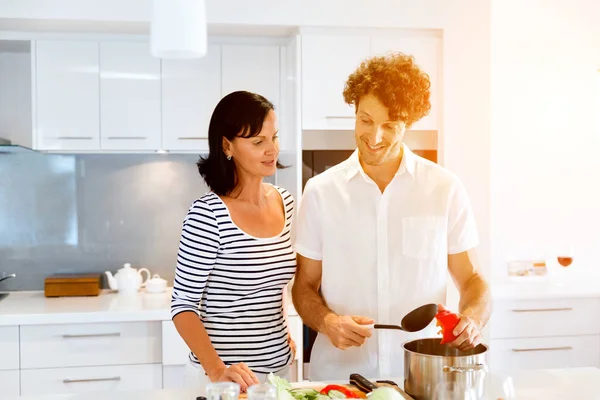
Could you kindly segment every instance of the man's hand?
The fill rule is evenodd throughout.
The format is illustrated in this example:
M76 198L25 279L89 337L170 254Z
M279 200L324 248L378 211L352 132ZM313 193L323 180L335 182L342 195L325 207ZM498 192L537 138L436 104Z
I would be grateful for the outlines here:
M343 350L353 347L361 347L372 334L371 327L365 327L364 325L374 324L373 320L367 317L359 316L340 316L330 312L325 318L325 333L336 348Z
M459 314L460 320L452 332L456 338L453 342L449 343L452 346L462 351L471 350L482 342L482 338L480 329L473 319L467 316Z

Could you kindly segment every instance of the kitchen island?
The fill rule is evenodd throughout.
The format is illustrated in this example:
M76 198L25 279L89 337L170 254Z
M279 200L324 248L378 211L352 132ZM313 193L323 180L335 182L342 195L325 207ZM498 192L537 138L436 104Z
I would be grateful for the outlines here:
M495 400L500 398L509 399L502 391L502 386L507 384L509 376L513 383L515 399L536 400L562 400L566 399L589 400L600 399L600 368L576 368L574 369L552 370L539 370L517 371L513 373L502 373L496 372L489 375L485 399ZM181 389L164 390L137 391L103 392L23 397L10 398L5 400L141 400L194 400L199 396L204 395L203 390ZM325 385L315 382L306 382L302 383L293 383L294 387L315 387ZM401 384L402 379L395 379L396 383Z

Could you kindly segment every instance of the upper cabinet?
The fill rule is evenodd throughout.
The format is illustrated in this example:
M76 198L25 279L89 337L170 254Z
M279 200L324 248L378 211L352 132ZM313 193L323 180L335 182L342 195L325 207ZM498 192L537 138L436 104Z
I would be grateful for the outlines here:
M340 35L318 34L307 34L301 36L302 104L302 128L306 130L339 129L354 129L354 107L347 105L344 100L343 95L344 86L348 77L370 53L370 37L366 35Z
M222 47L222 82L223 96L235 91L244 90L257 93L263 96L273 103L276 109L279 109L280 103L280 46L245 44L224 44Z
M392 34L376 35L371 36L371 55L384 55L390 51L399 52L414 56L415 62L429 77L431 85L430 89L431 93L430 97L431 107L430 113L414 124L410 129L413 130L438 130L440 118L440 92L439 87L440 83L442 42L440 37L424 34L420 35L415 33L411 35Z
M100 145L100 91L99 78L99 46L98 42L80 41L37 41L32 48L32 56L35 67L32 81L34 105L33 110L34 122L35 148L47 150L91 150L98 149Z
M188 150L207 149L208 128L212 112L222 96L221 87L221 47L216 45L209 45L207 54L204 58L191 60L162 60L162 150Z
M140 42L101 42L100 47L100 96L101 136L100 145L102 150L154 150L160 148L161 140L161 105L160 60L151 56L148 43Z
M439 93L441 60L441 38L430 32L412 31L402 31L371 31L361 35L355 34L306 33L301 35L302 123L302 130L353 130L355 109L344 102L343 95L344 86L350 74L369 56L383 55L391 51L398 51L414 56L417 64L429 75L431 83L431 98L432 108L430 114L412 126L411 130L438 130L440 126L440 97Z

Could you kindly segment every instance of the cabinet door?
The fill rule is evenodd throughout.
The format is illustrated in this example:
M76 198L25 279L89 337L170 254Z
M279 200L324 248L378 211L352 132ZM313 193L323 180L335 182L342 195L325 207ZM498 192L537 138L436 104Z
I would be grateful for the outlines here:
M235 91L244 90L257 93L263 96L273 103L278 111L280 104L280 50L279 46L271 45L232 45L228 44L222 46L222 80L223 96Z
M48 41L42 40L35 43L34 113L37 148L43 150L96 150L100 148L99 79L99 56L98 43L90 41Z
M200 59L188 60L162 60L162 67L162 148L166 150L190 150L207 151L208 127L213 110L221 98L221 47L216 45L210 45L206 56Z
M128 365L85 367L21 370L21 396L35 396L55 394L80 393L157 390L162 389L162 364L139 364L137 365Z
M16 397L20 396L20 375L19 370L7 370L3 371L0 371L0 393L2 394L2 398L7 398Z
M161 105L160 60L151 56L148 43L142 42L101 42L100 47L100 74L101 122L101 149L106 150L159 150L161 143Z
M19 326L0 326L0 354L2 355L0 358L0 370L19 370Z
M431 110L429 114L414 124L410 129L415 130L438 130L440 127L439 121L441 120L440 89L441 57L442 43L439 37L414 34L399 33L395 35L373 35L371 38L371 51L372 55L384 55L391 51L404 53L413 56L417 65L425 72L429 75L431 86L431 94L430 98L431 106Z
M348 76L359 66L361 62L370 55L370 39L368 35L310 35L302 35L301 41L302 73L302 126L304 130L343 129L354 130L355 112L354 107L346 104L343 97L343 89Z

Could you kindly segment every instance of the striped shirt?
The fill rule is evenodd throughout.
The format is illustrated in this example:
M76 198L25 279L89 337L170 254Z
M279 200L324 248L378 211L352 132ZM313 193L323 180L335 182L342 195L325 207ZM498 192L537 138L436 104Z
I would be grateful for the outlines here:
M277 372L292 362L292 353L287 339L288 333L283 311L283 291L295 272L296 260L291 241L291 228L294 211L294 199L290 193L279 187L275 187L282 197L285 211L285 224L280 234L270 238L256 238L243 231L234 223L224 202L213 192L207 193L192 204L183 223L171 304L171 317L185 311L193 311L198 314L219 357L227 365L244 362L255 372L262 373ZM190 351L191 363L199 364L197 357Z

